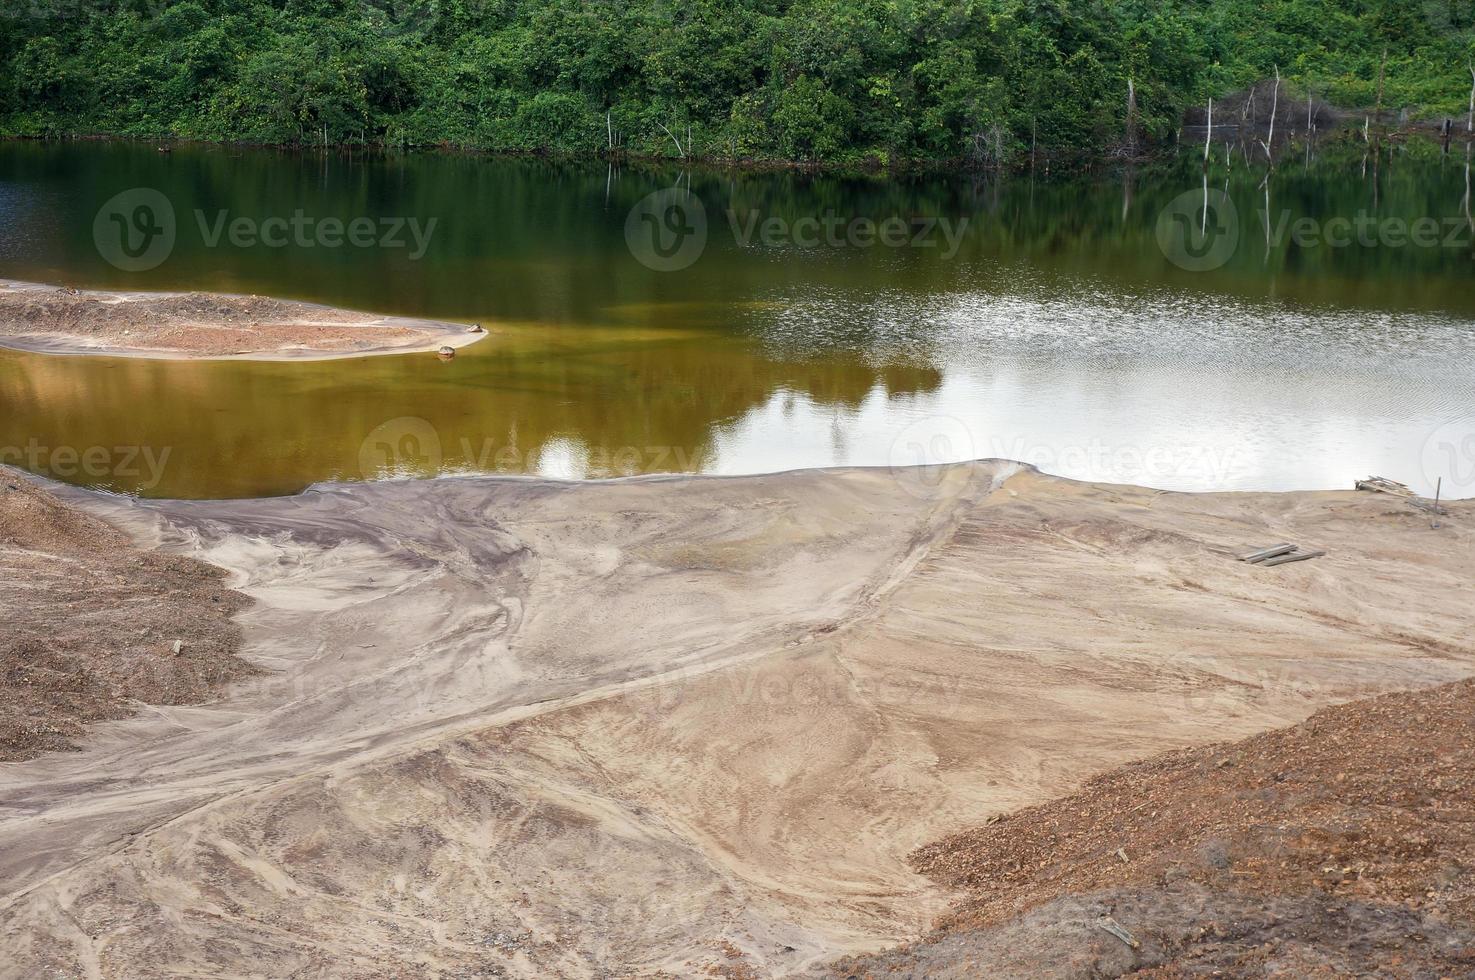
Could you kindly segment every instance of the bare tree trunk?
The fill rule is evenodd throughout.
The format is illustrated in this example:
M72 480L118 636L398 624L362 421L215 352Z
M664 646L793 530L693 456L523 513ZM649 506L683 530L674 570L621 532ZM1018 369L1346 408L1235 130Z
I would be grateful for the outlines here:
M1472 85L1467 122L1467 133L1465 179L1464 211L1469 227L1475 233L1475 214L1472 214L1471 200L1472 196L1471 176L1472 150L1475 150L1475 60L1469 64L1472 77Z
M658 123L661 127L673 141L678 151L679 156L684 160L687 155L678 138L662 123Z
M1131 157L1135 158L1137 154L1135 135L1136 100L1134 80L1129 77L1128 84L1127 113L1126 125L1127 129L1126 135L1128 152Z
M1472 77L1472 87L1469 105L1469 112L1467 118L1467 133L1475 134L1475 62L1471 62L1469 67Z
M1272 110L1269 125L1267 141L1263 144L1267 155L1267 160L1273 163L1273 154L1272 149L1274 141L1276 116L1278 111L1278 94L1281 82L1278 64L1275 68L1275 84L1273 92Z
M1210 145L1212 137L1213 111L1213 100L1211 96L1208 101L1207 120L1207 127L1204 152L1204 160L1205 166L1207 166L1210 152Z
M608 110L606 115L607 131L607 148L612 153L614 146L614 142L611 113Z

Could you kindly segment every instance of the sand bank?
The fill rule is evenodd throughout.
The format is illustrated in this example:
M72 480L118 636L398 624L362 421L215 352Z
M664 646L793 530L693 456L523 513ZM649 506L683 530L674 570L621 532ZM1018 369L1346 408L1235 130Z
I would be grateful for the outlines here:
M922 933L957 893L915 871L906 858L916 847L1066 793L1123 762L1294 723L1332 701L1460 679L1475 671L1468 611L1475 606L1475 503L1457 502L1434 529L1428 516L1388 497L1354 492L1190 495L1068 482L997 461L922 471L813 471L763 477L639 479L585 484L482 478L321 487L298 497L224 502L131 501L57 489L67 499L123 527L139 545L218 564L253 605L240 614L243 658L267 673L232 684L218 704L161 708L97 727L83 749L0 768L0 941L10 954L0 973L417 976L794 975ZM1234 561L1234 552L1283 539L1327 550L1325 558L1266 570Z
M0 604L6 626L0 634L0 763L33 757L44 752L71 748L89 722L127 717L146 705L199 703L211 696L212 687L252 672L237 655L242 629L231 619L249 600L222 585L223 570L195 559L138 549L122 532L91 515L67 505L18 472L0 466Z
M459 349L486 336L486 332L471 332L473 325L404 317L387 317L302 302L233 294L96 291L0 280L0 346L41 352L183 359L239 359L272 360L322 359L433 351L445 346Z

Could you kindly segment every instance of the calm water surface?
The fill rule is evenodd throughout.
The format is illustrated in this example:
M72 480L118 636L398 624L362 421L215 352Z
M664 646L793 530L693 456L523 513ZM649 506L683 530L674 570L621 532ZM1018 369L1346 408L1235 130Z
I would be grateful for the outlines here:
M0 352L0 455L68 481L153 496L218 497L290 493L321 480L489 470L580 478L647 472L750 473L829 465L890 465L991 456L1025 459L1059 475L1187 490L1328 488L1376 472L1427 490L1443 476L1446 496L1475 496L1475 299L1465 160L1415 146L1364 163L1361 145L1285 160L1271 178L1217 152L1206 183L1215 205L1203 214L1204 179L1198 161L1091 181L949 178L901 181L691 173L442 155L347 157L226 149L0 143L0 276L99 288L194 289L279 295L381 312L483 322L493 333L448 364L425 354L310 363L174 362ZM175 244L156 268L129 272L108 262L93 227L104 202L135 187L158 190L174 210ZM701 201L706 243L686 268L651 268L648 224L626 218L648 194L673 187L669 201ZM375 219L374 244L243 244L207 234L220 220L287 218ZM1201 263L1197 239L1175 251L1174 229L1211 218L1233 246ZM432 230L424 254L380 240L400 218ZM889 245L842 231L854 218L901 222ZM1336 218L1381 223L1361 241L1337 248ZM1438 224L1437 244L1410 242L1396 230L1426 217ZM694 230L684 203L676 231Z

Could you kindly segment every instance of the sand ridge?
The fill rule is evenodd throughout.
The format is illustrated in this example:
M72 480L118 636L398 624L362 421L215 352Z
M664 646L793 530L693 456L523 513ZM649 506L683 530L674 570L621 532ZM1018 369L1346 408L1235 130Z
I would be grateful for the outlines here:
M640 479L578 484L473 477L318 488L295 498L226 502L140 502L60 491L149 545L220 564L255 605L241 614L245 659L269 671L212 706L168 709L105 726L83 753L48 756L0 770L0 931L15 971L127 977L148 966L211 975L458 976L793 975L921 933L953 896L907 864L913 848L1001 813L1057 797L1119 763L1295 722L1327 702L1458 679L1475 670L1468 630L1475 506L1456 502L1438 529L1405 503L1362 493L1189 495L1060 481L1006 462L990 461L924 470L831 470L761 477ZM1233 561L1236 550L1284 538L1328 549L1325 558L1268 571Z
M380 316L305 302L224 293L84 290L0 279L0 346L39 352L182 359L307 360L458 349L488 336L471 325L417 318Z

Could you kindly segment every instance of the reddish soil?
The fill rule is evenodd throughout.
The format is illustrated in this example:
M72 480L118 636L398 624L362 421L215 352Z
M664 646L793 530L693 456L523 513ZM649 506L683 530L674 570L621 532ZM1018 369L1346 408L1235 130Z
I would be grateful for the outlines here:
M911 856L918 870L968 893L927 938L900 950L840 962L835 971L846 977L1055 976L1332 976L1475 977L1475 680L1396 694L1326 708L1299 725L1242 740L1163 755L1092 778L1078 793L925 846ZM1124 928L1137 949L1101 927L1112 923Z
M88 722L128 717L141 703L167 705L199 703L207 699L215 685L252 671L237 655L242 631L230 618L250 600L223 585L224 571L192 558L141 551L113 526L68 507L15 471L0 466L0 620L6 624L0 635L0 761L14 761L69 747Z

